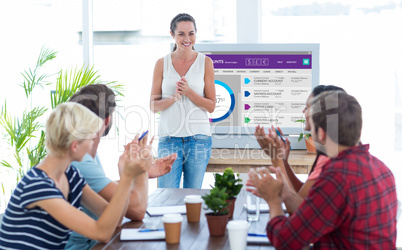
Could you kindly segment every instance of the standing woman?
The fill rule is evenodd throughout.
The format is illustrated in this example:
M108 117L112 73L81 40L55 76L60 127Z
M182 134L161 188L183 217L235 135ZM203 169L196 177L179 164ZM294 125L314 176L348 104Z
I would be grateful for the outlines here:
M170 33L175 42L173 52L158 60L155 65L150 102L151 110L155 113L160 112L158 158L174 153L178 155L170 173L158 178L158 186L165 188L179 188L181 177L183 171L183 188L201 188L204 175L211 153L211 129L207 112L212 113L215 108L215 95L214 72L212 60L204 55L195 51L193 47L196 41L196 26L194 18L188 14L182 13L172 19L170 26Z

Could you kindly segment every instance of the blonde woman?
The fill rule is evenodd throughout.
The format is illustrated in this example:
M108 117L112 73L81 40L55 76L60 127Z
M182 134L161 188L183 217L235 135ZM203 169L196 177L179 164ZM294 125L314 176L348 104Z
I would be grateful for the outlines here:
M0 234L0 248L32 248L59 249L64 247L72 230L93 239L103 242L109 241L115 229L119 224L126 211L131 187L135 177L147 171L151 164L151 157L148 157L150 148L146 139L138 142L137 138L127 145L118 162L121 177L117 191L109 204L89 187L78 171L70 165L72 161L81 161L83 157L92 148L93 140L102 135L105 129L102 119L80 104L74 103L62 103L51 114L46 123L46 145L48 154L44 160L27 172L13 193L3 218ZM101 218L95 221L79 209L81 203Z

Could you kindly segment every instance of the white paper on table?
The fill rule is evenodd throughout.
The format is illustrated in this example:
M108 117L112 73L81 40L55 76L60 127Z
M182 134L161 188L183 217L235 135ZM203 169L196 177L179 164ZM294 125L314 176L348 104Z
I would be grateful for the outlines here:
M173 213L186 214L186 206L184 205L178 205L176 206L165 206L153 207L149 207L147 208L147 212L149 216L163 216L164 214Z
M165 238L165 231L158 231L144 232L140 232L138 231L142 229L122 229L121 232L120 236L120 240L124 241L125 240L164 240Z

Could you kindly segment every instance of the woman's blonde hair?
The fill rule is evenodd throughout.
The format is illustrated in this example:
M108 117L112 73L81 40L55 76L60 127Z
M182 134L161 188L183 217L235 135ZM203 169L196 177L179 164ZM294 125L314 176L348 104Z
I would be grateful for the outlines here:
M46 139L45 143L48 153L57 155L58 156L64 156L73 141L81 141L94 138L96 134L103 127L103 120L83 105L72 102L66 102L58 105L51 113L46 123Z

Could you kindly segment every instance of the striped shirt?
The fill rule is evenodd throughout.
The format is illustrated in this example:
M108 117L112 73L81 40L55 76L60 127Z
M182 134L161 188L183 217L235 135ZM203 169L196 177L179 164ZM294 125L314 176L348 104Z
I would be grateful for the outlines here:
M15 249L62 249L67 242L71 231L57 221L44 210L38 207L30 209L25 208L30 204L41 200L58 198L65 199L62 193L56 186L53 180L47 176L47 174L38 168L34 167L25 175L14 191L3 217L0 234L0 248ZM69 189L68 202L75 207L79 208L82 194L82 190L86 183L81 174L71 165L65 173L69 183Z

